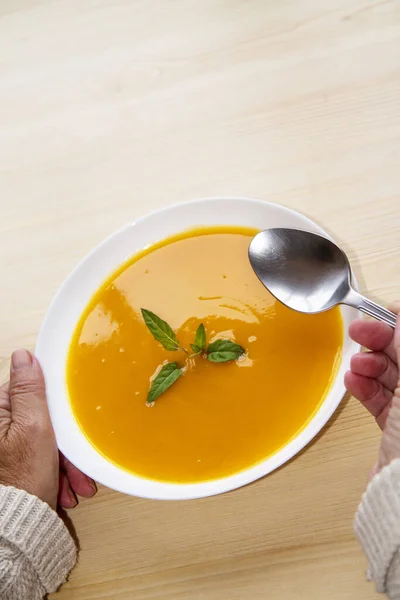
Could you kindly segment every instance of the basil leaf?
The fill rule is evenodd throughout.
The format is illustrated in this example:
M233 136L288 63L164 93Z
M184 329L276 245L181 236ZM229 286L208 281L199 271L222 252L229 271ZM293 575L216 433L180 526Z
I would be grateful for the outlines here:
M201 323L197 329L195 339L194 345L197 347L197 351L201 352L205 350L206 348L206 335L205 328L203 323Z
M235 343L230 340L223 340L219 339L209 345L207 351L207 359L212 362L219 363L226 362L238 359L245 352L243 347Z
M181 376L183 372L176 362L171 362L164 365L158 374L152 382L150 389L148 393L147 401L150 405L152 403L162 394Z
M194 344L190 344L190 346L193 352L197 354L203 351L202 350L202 349L196 345Z
M154 313L146 309L141 308L141 312L146 325L156 340L159 341L166 350L173 351L180 349L180 347L175 334L171 327L163 320Z

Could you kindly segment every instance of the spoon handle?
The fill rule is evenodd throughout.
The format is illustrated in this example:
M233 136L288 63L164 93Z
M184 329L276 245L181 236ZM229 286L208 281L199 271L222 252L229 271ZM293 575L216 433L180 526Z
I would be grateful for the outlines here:
M363 296L352 289L350 293L345 299L345 303L350 305L364 313L378 320L386 323L395 329L396 323L397 315Z

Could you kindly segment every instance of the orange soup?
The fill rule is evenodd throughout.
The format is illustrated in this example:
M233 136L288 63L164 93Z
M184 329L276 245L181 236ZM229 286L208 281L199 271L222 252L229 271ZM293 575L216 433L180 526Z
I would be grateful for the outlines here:
M341 357L343 329L339 308L319 315L305 315L289 310L275 300L260 283L249 265L247 252L254 230L226 227L191 231L158 244L133 257L108 279L91 300L81 319L71 342L67 372L67 384L74 414L85 435L101 454L124 469L153 480L184 483L205 481L231 475L258 463L278 451L302 430L317 411L331 384ZM182 346L189 349L200 323L204 324L208 343L220 338L233 340L245 348L245 355L235 361L219 364L211 362L202 355L190 358L182 351L167 351L154 338L145 324L141 312L141 307L151 310L170 324ZM150 406L145 402L156 369L168 361L175 361L186 368L184 374Z

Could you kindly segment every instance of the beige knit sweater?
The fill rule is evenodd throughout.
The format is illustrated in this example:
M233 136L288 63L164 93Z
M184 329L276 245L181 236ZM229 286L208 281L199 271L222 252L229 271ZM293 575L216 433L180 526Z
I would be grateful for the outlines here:
M0 600L41 600L45 594L53 592L63 583L76 561L76 547L64 523L49 506L37 498L21 490L0 485Z
M54 592L65 580L76 561L76 550L75 545L63 522L51 508L37 498L23 491L0 485L0 600L41 600L46 593ZM375 476L369 485L357 512L355 522L355 530L369 560L369 578L375 581L378 592L386 593L391 600L400 600L400 458Z
M371 481L363 497L355 518L355 530L367 556L369 565L368 574L369 579L375 581L377 592L386 593L391 600L400 600L400 459L397 459L387 466L377 475Z

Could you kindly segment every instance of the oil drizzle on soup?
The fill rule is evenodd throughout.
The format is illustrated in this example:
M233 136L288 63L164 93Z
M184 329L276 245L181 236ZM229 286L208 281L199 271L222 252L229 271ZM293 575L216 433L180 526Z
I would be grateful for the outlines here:
M343 329L339 308L319 315L305 315L291 311L276 301L257 279L248 262L247 249L255 230L227 227L195 230L166 240L136 255L108 279L91 300L78 325L71 343L67 371L67 383L73 411L81 428L91 443L107 458L125 469L147 478L163 481L187 483L204 481L231 475L257 463L278 451L303 429L318 409L329 388L341 357ZM191 360L184 375L149 408L146 403L150 379L158 365L167 360L185 361L184 352L168 352L154 340L143 321L139 307L145 307L161 315L173 328L183 346L190 347L199 323L204 322L208 340L220 337L232 339L246 348L246 358L234 363L214 364L199 357Z

